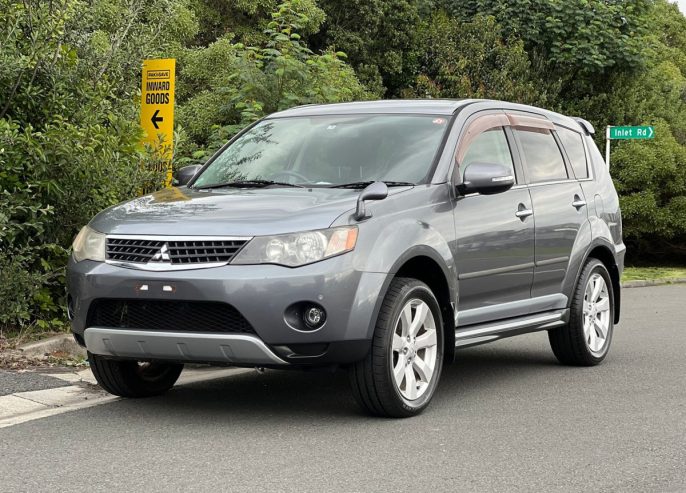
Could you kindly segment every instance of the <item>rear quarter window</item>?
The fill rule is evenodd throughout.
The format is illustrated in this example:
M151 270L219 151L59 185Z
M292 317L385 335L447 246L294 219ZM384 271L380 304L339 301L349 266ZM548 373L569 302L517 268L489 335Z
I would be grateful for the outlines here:
M589 177L587 157L583 143L583 138L580 133L561 127L557 127L556 131L571 163L575 175L577 179L583 179Z

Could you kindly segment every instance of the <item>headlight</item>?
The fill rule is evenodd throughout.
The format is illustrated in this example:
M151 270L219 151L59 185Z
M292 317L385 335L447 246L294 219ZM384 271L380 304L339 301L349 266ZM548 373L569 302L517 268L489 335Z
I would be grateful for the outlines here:
M344 227L274 236L256 237L247 244L233 260L231 264L259 264L268 263L294 267L315 262L353 250L356 243L358 230L356 226Z
M105 254L106 246L105 235L94 230L88 226L84 226L77 235L72 246L74 259L78 262L84 260L105 261Z

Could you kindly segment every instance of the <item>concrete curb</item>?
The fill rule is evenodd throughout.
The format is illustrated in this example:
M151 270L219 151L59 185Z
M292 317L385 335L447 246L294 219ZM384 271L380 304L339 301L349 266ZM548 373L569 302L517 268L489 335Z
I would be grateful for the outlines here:
M629 288L646 287L662 285L671 284L675 284L686 283L686 278L669 278L667 279L645 280L635 280L623 282L622 285L623 288Z
M89 368L78 371L55 373L43 373L48 376L61 379L70 384L60 387L22 392L0 396L0 429L33 420L108 403L121 399L108 393L96 386L96 382ZM228 377L254 371L250 369L235 368L219 369L206 367L199 370L184 370L177 383L179 386Z
M71 334L61 334L46 339L25 344L17 348L29 359L39 359L48 354L56 352L62 352L67 354L72 357L79 358L86 358L86 350L77 344Z

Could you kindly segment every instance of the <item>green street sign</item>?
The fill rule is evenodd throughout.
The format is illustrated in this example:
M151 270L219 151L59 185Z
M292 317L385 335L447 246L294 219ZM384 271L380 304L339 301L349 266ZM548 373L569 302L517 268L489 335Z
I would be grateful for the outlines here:
M608 132L609 139L614 140L645 139L654 139L654 126L612 126L608 127L609 133Z

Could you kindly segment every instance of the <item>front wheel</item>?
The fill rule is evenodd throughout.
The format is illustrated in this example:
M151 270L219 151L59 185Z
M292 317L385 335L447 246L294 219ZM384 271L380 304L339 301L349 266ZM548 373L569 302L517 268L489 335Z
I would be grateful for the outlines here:
M614 315L614 296L610 275L602 262L591 257L583 268L572 298L569 323L565 326L548 332L552 350L559 361L564 364L580 366L591 366L599 364L606 356L612 339Z
M98 355L87 353L91 369L99 385L108 392L118 396L135 398L152 396L161 394L173 387L180 375L183 368L182 364L109 359Z
M438 302L429 287L420 281L408 278L396 278L392 282L380 310L370 351L366 357L352 366L349 371L350 382L356 401L373 415L401 418L417 415L427 407L434 393L441 374L443 358L443 324Z

